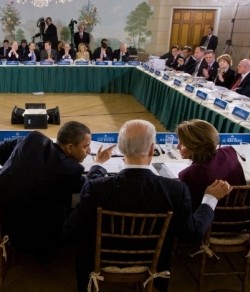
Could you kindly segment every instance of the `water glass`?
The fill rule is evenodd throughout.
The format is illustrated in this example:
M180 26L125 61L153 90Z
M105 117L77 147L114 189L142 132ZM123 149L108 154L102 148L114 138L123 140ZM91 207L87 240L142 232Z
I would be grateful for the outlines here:
M172 135L166 135L165 138L165 147L167 152L171 151L172 149L174 138L174 136Z
M246 142L241 142L239 148L239 153L245 158L247 158L247 156L250 156L250 144Z

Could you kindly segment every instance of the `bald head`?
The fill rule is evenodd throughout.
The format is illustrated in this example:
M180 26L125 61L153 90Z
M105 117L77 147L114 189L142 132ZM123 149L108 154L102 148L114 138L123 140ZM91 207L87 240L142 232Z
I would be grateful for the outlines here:
M248 59L244 59L240 61L238 67L237 67L239 75L240 74L245 74L249 72L250 72L250 60Z
M122 153L127 157L141 158L149 156L151 153L151 149L155 142L156 133L154 125L147 121L137 119L139 120L131 120L126 122L121 128L119 132L118 143L119 148Z

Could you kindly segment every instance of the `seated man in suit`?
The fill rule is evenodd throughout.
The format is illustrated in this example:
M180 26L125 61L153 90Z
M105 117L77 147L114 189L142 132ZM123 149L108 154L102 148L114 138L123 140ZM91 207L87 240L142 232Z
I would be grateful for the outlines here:
M57 51L53 49L52 50L51 43L50 41L46 41L44 44L44 50L41 51L41 53L40 57L41 61L49 61L56 62L57 60Z
M20 60L23 61L24 61L24 60L28 53L29 49L27 42L28 41L24 39L22 40L21 41L21 45L19 45L18 49L18 53L20 57Z
M167 69L172 69L177 70L178 64L179 66L178 59L179 55L180 57L180 51L178 46L176 45L171 47L171 56L167 59L165 64L166 64Z
M112 60L113 55L112 52L112 48L108 46L108 40L106 39L102 39L101 42L101 47L96 48L93 54L92 58L93 60L102 61L107 61Z
M3 46L1 47L0 48L0 59L6 59L7 57L7 55L11 48L9 46L9 40L5 39L3 42Z
M238 67L237 66L238 74L232 85L231 90L233 90L242 95L244 95L250 97L250 60L248 59L244 59L240 61Z
M70 44L68 43L64 43L63 47L62 48L58 53L58 54L57 58L59 62L60 61L67 60L71 62L69 63L73 63L73 62L75 58L75 51L70 48Z
M208 27L207 34L208 35L203 36L200 43L200 46L204 46L206 49L207 50L211 50L215 51L217 47L218 43L218 37L214 35L213 34L213 29L212 27Z
M18 53L18 43L17 41L13 41L11 48L8 53L7 56L7 61L21 61L21 58L19 54Z
M90 34L87 32L85 32L85 28L84 24L80 24L78 27L78 32L74 33L74 40L75 48L78 49L79 44L82 43L89 45L90 41Z
M62 244L61 230L63 222L68 214L71 207L72 194L80 192L83 183L89 178L95 178L104 176L108 172L100 165L110 158L112 151L110 147L104 150L100 149L97 153L96 160L97 165L92 166L87 176L83 176L84 168L80 163L90 154L91 133L88 127L78 122L71 121L64 124L59 130L57 137L56 143L39 132L33 131L24 138L19 140L5 141L0 143L0 165L3 166L0 172L0 197L1 227L4 234L8 234L13 247L20 252L27 253L37 256L41 261L48 261L54 257Z
M196 60L192 54L193 52L192 48L189 46L185 46L182 51L182 53L184 57L184 70L182 70L186 73L191 74L194 72L192 72L194 65L196 62Z
M204 57L205 55L205 51L206 51L205 47L201 46L197 46L195 49L194 54L194 58L195 56L196 61L193 65L192 69L190 69L191 74L196 77L197 76L204 76L203 74L203 70L207 65Z
M215 59L215 54L213 50L207 50L205 53L204 57L206 62L206 66L204 66L203 71L202 70L203 75L206 79L206 80L210 81L214 81L217 76L219 65L217 61Z
M32 43L29 43L29 46L28 51L24 57L24 61L32 61L39 62L40 60L40 54L38 50L37 50L34 42L30 42Z
M69 218L65 223L63 229L65 236L72 239L79 240L80 248L80 253L77 262L78 292L86 292L89 278L89 273L93 271L95 247L96 221L96 210L98 206L108 210L124 212L145 213L164 213L170 210L173 211L170 228L162 250L157 272L168 270L170 266L171 247L173 242L173 237L178 236L187 239L194 240L200 240L213 220L214 214L214 209L219 199L229 192L230 188L229 183L222 181L216 181L207 188L202 203L196 212L192 214L191 198L187 186L183 183L179 181L159 176L153 173L150 169L150 165L153 155L156 135L155 128L150 122L143 120L132 120L125 123L120 130L118 140L118 144L120 151L124 154L125 168L115 176L106 177L95 180L89 181L82 187L80 204L73 211ZM156 288L162 292L166 292L168 283L167 279L156 279L155 284Z
M113 61L126 62L130 61L129 60L129 54L127 50L127 44L123 43L122 43L119 48L120 49L114 50L113 55Z

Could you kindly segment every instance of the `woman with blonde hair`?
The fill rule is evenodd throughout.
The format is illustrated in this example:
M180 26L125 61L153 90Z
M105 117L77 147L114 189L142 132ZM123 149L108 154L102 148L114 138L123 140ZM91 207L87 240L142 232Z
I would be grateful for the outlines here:
M215 80L215 85L218 85L230 89L233 82L236 74L234 70L230 68L232 64L232 60L231 56L227 54L223 54L217 58L217 63L218 61L219 65L217 76Z
M203 120L194 119L189 121L184 121L176 127L176 131L179 141L177 148L180 152L182 158L192 160L192 164L188 167L179 173L179 179L188 185L192 199L193 206L193 210L196 210L200 204L202 200L204 192L207 186L217 179L227 180L230 185L241 185L246 184L246 182L241 164L238 160L237 154L233 147L229 146L221 147L218 148L219 140L219 134L213 125Z
M80 43L78 46L78 50L76 54L76 60L80 60L89 61L90 59L90 54L89 54L87 46L83 43Z

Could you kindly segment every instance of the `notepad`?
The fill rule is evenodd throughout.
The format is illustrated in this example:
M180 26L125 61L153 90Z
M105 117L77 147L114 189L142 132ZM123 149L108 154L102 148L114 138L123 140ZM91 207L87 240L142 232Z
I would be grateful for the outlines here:
M157 163L152 163L153 167L155 168L159 175L169 178L178 178L178 176L179 172L188 167L190 164L190 163L186 161L184 162L175 162Z

